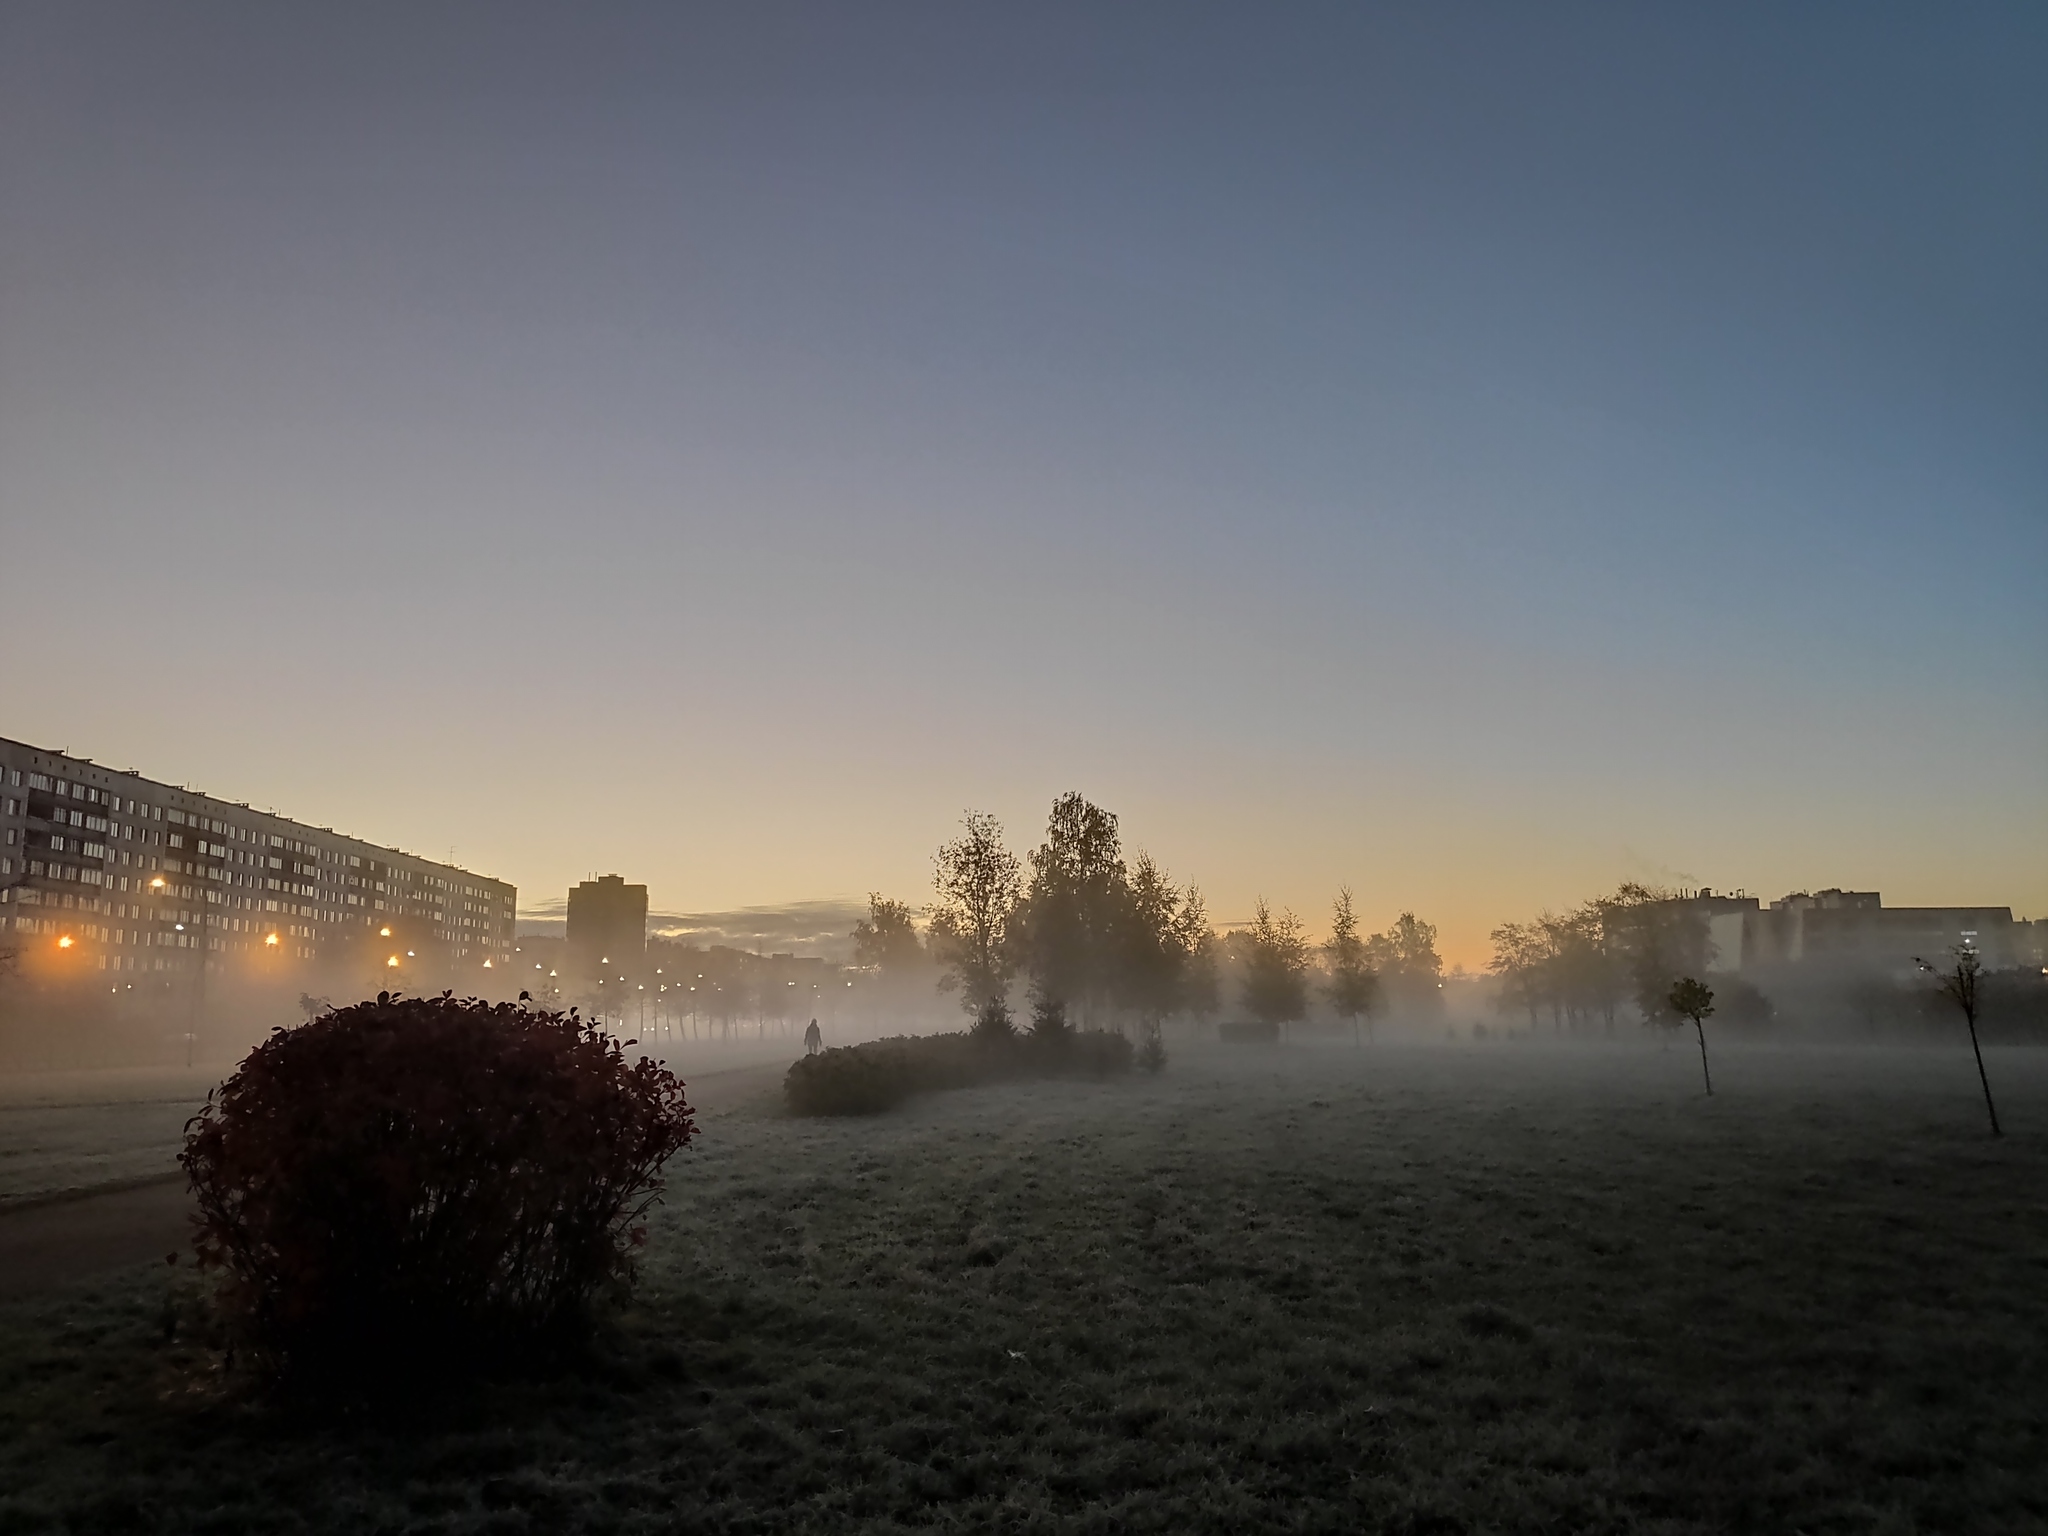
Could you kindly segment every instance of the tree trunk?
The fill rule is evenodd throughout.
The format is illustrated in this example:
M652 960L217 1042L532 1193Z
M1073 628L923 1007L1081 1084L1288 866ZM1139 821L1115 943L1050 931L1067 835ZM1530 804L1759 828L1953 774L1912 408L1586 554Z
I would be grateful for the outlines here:
M1983 1061L1974 1022L1974 1012L1970 1011L1966 1016L1977 1067L1987 1107L1991 1129L1995 1138L2002 1136Z
M1711 1097L1713 1093L1702 1021L1695 1018L1696 1031L1698 1035L1702 1060L1703 1073L1707 1095Z

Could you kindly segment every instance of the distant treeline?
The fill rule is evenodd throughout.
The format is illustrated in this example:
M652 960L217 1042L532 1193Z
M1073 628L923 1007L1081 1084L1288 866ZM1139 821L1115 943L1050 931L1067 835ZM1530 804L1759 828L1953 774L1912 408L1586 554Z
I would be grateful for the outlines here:
M1949 1027L1953 1018L1931 972L1902 975L1867 964L1814 962L1776 968L1756 980L1728 971L1708 971L1717 959L1705 915L1679 892L1626 882L1610 895L1589 899L1565 914L1548 913L1493 929L1490 971L1499 983L1494 1003L1500 1011L1562 1034L1596 1026L1607 1032L1627 1013L1647 1024L1676 1024L1670 993L1681 977L1710 980L1718 1024L1751 1029L1793 1022L1803 1028L1870 1034L1925 1032ZM2013 1040L2048 1036L2048 977L2025 968L1984 974L1986 1038ZM1938 968L1945 956L1924 957Z
M1230 1007L1278 1025L1306 1018L1319 997L1338 1018L1357 1026L1381 1012L1432 1013L1440 1007L1442 967L1433 926L1406 912L1382 934L1362 935L1346 889L1335 900L1331 939L1315 947L1296 915L1258 900L1253 924L1218 936L1197 887L1177 884L1146 851L1125 852L1116 815L1071 792L1053 802L1042 843L1023 857L1010 851L995 817L970 812L958 836L935 853L935 901L922 933L912 904L872 893L869 914L853 931L858 965L880 978L922 978L955 995L981 1031L998 1033L1021 1026L1046 1034L1074 1027L1134 1029L1142 1040L1156 1040L1162 1022L1177 1015L1202 1020Z
M1525 1012L1532 1026L1546 1017L1556 1029L1578 1028L1595 1021L1611 1030L1621 1009L1632 1006L1644 1021L1670 1022L1669 992L1677 979L1704 975L1714 955L1706 918L1672 892L1631 882L1622 884L1612 895L1595 898L1562 915L1545 913L1528 922L1508 922L1492 931L1493 957L1489 970L1499 979L1498 1006L1505 1013ZM1769 1017L1770 1005L1754 987L1733 978L1716 978L1719 1013L1724 1020L1753 1023Z

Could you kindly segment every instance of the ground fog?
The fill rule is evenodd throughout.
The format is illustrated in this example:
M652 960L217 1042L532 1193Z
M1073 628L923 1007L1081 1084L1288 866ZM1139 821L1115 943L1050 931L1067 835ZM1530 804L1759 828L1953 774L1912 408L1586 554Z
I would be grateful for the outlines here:
M1165 1077L1104 1085L1038 1084L945 1095L875 1119L794 1122L779 1115L772 1073L707 1116L653 1230L641 1287L578 1371L500 1381L341 1414L275 1403L239 1379L196 1326L189 1279L141 1269L0 1311L0 1530L836 1530L2007 1531L2048 1521L2048 1181L2048 1075L2026 1051L1992 1053L2010 1136L1988 1138L1967 1052L1729 1050L1715 1060L1716 1097L1699 1093L1697 1056L1649 1045L1566 1047L1495 1043L1178 1047Z

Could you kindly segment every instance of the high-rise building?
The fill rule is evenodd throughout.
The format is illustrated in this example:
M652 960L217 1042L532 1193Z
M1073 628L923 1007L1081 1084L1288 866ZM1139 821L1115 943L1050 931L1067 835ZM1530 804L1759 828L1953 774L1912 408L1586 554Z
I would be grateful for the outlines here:
M621 876L613 874L580 883L568 895L566 937L570 964L577 975L591 978L607 967L631 975L641 967L646 952L647 886L626 884Z
M150 973L225 969L242 962L292 970L349 964L368 975L386 967L399 984L439 983L473 969L504 965L513 943L516 890L501 881L80 758L0 738L0 948L75 971Z

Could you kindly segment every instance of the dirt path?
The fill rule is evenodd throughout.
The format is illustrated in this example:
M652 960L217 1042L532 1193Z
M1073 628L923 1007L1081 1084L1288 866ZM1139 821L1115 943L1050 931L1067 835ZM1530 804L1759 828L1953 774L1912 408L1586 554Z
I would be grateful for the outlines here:
M176 1249L188 1263L191 1202L181 1174L139 1185L32 1204L0 1215L0 1301L13 1300L111 1270L162 1259Z
M181 1173L31 1202L0 1211L0 1303L30 1296L112 1270L150 1262L162 1263L166 1254L178 1250L182 1262L190 1262L190 1198ZM704 1120L772 1105L785 1065L753 1065L691 1077L689 1096Z

